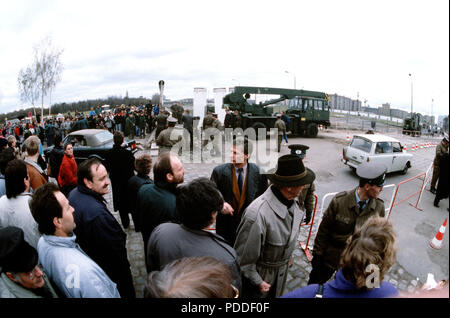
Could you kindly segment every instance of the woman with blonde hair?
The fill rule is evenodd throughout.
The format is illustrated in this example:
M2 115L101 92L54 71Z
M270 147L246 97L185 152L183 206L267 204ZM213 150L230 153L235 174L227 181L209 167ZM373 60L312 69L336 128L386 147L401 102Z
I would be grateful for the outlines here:
M293 291L283 296L283 298L376 298L394 297L398 296L398 291L393 285L388 282L383 282L384 276L389 269L396 261L395 235L391 222L381 217L375 217L367 220L348 240L345 248L341 255L340 262L340 269L337 271L335 279L324 284L313 284Z

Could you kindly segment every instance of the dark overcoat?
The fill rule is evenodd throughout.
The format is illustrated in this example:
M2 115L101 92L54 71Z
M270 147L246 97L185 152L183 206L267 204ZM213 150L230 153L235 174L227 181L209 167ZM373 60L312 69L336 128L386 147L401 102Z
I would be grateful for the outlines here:
M110 213L102 196L83 186L79 186L71 191L68 197L69 203L74 209L74 216L76 227L74 231L77 237L77 242L85 253L102 268L112 281L116 283L120 294L121 298L135 298L135 292L129 262L127 257L126 240L126 235L115 217Z
M260 169L256 164L248 163L248 173L246 199L241 211L244 211L251 202L264 193L268 186L267 178L265 174L260 174ZM214 168L210 179L215 182L225 201L231 205L233 201L232 164L227 162L226 164L220 165ZM230 215L225 215L221 213L218 213L216 221L216 232L228 241L230 245L233 245L235 240L237 228L239 224L240 218L238 219Z
M129 209L127 184L129 179L134 175L134 170L135 158L131 151L123 147L114 145L107 155L107 166L112 185L113 195L113 201L114 211L121 210L125 210Z

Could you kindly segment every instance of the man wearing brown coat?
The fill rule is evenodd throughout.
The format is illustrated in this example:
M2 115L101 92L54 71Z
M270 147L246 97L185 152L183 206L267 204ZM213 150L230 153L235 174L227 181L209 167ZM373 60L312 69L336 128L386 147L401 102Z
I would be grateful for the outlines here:
M356 229L363 225L365 221L372 217L385 217L385 209L384 202L378 197L382 190L385 180L385 174L387 169L384 165L375 163L364 163L358 166L356 172L360 179L358 187L352 190L340 192L333 198L324 214L317 233L314 244L312 266L308 284L323 284L329 280L338 268L340 256L346 245L347 239L354 233Z
M40 154L39 152L40 148L40 139L36 136L31 136L26 139L25 144L25 149L27 154L25 160L27 167L28 174L30 178L30 186L34 191L41 186L48 182L48 178L42 168L38 163L38 159Z

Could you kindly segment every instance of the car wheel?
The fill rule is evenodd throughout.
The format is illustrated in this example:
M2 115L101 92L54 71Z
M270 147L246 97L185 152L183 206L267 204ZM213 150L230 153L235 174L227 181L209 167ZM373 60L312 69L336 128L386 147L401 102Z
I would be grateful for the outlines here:
M402 175L405 175L407 172L409 168L409 167L408 163L406 163L404 168L401 172Z

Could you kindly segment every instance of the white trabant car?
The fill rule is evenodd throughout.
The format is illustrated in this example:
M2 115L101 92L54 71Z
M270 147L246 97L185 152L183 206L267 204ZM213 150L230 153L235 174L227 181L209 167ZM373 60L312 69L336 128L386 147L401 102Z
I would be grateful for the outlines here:
M388 136L376 134L363 134L361 135L354 135L352 141L349 146L344 147L343 152L343 157L341 161L355 170L359 164L365 161L370 162L375 162L384 164L387 168L387 172L401 171L402 174L406 174L409 168L411 167L412 155L403 150L402 144L396 139Z

